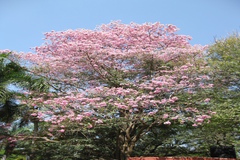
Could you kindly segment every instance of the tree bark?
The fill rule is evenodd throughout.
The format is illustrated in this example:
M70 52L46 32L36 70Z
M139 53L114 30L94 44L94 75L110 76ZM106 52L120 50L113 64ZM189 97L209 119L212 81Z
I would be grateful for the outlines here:
M120 151L120 153L119 160L124 160L128 157L129 157L133 150L136 140L137 140L136 135L131 136L131 134L135 129L135 124L131 122L130 123L123 126L120 130L118 136L117 144Z
M34 123L34 136L37 136L38 132L38 127L39 129L38 124L38 120L36 120L32 123Z

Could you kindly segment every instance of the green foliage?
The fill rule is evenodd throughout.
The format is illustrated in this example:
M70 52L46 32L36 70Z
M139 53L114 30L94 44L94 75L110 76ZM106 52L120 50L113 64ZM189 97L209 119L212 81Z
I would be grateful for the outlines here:
M10 155L8 158L7 156L7 160L25 160L25 156L23 155L19 155L14 154ZM4 150L0 150L0 158L3 156L5 151Z
M10 60L12 55L10 54L12 53L1 53L0 56L0 103L5 103L7 99L8 99L17 93L15 93L9 90L7 87L10 84L16 85L18 87L26 88L32 90L42 92L47 92L49 89L49 87L45 82L43 78L37 77L34 75L29 73L26 69L22 67L18 64Z
M209 151L205 150L205 146L203 146L203 145L196 136L200 129L201 128L196 128L192 127L189 123L184 125L178 125L164 126L166 125L155 126L147 134L142 137L135 147L133 152L133 156L158 156L162 157L167 156L194 156L205 157L209 156Z
M239 34L235 33L223 39L218 40L209 48L210 56L209 63L212 70L212 74L214 78L213 81L215 86L213 90L214 94L213 95L213 100L212 104L217 107L215 107L217 114L218 124L221 124L222 128L218 133L224 134L223 138L227 139L230 138L229 143L235 144L240 152L240 147L238 142L240 133L239 134L240 125L239 121L240 117L240 68L240 38Z
M26 69L21 67L20 65L10 60L13 55L10 53L1 53L0 56L0 108L0 114L1 116L0 121L9 122L10 118L10 116L13 120L13 115L17 112L18 112L19 107L16 107L18 103L14 102L17 96L25 97L23 95L15 91L13 91L8 87L10 84L16 87L19 87L23 89L25 88L39 92L48 92L49 88L49 87L45 82L43 78L40 78L28 73Z
M43 78L40 78L34 75L29 73L27 70L11 60L15 56L11 53L1 53L0 56L0 120L1 126L3 122L9 124L16 120L22 121L18 127L18 124L12 125L10 129L0 126L0 136L4 135L5 139L10 136L17 135L21 132L23 132L23 128L19 128L30 122L29 117L28 110L29 110L28 106L24 105L19 105L17 101L29 97L26 97L18 91L13 91L15 90L10 88L17 87L22 89L22 90L26 89L31 90L38 92L48 92L49 86L45 82ZM13 154L7 159L22 159L18 156ZM5 148L4 145L8 143L1 139L0 144L1 148ZM7 154L12 154L8 151L6 151L10 153L4 153ZM26 132L23 133L26 134Z
M79 160L104 158L102 159L114 159L114 156L116 148L116 139L117 129L113 126L106 122L104 124L97 126L93 129L83 129L77 124L70 124L65 128L66 132L59 134L59 137L55 137L57 141L46 141L42 139L32 139L21 141L17 143L18 148L25 148L19 152L15 151L15 153L19 153L24 152L28 155L37 160L43 160L47 158L55 160L66 160L64 159L73 160L77 159ZM38 134L41 136L41 133Z

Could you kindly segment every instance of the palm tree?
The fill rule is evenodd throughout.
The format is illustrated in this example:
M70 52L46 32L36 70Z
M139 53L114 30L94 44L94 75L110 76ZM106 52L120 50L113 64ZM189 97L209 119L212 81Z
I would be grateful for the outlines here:
M0 121L4 120L4 122L11 122L11 118L14 113L16 110L17 103L16 102L16 96L20 96L22 95L18 92L10 89L9 85L13 85L16 89L16 87L24 88L28 90L32 90L42 92L48 92L49 88L49 86L44 82L44 78L38 77L34 75L29 73L26 68L22 67L18 64L15 62L10 60L10 57L14 57L13 56L10 51L9 53L0 53L0 114L1 116L1 112L5 112L4 117L0 116Z
M23 126L29 122L30 122L30 117L28 113L28 108L26 105L24 106L17 103L17 97L24 97L21 93L17 91L13 88L19 87L22 89L33 90L41 92L47 92L49 89L48 85L44 82L44 79L40 77L40 78L32 74L31 74L24 68L15 62L10 59L13 58L13 54L11 52L5 53L1 53L0 51L0 123L3 124L10 124L14 121L16 120L20 120L20 123L18 127L19 127ZM1 135L10 136L11 136L8 132L4 127L0 127L0 131ZM5 155L8 156L13 148L11 150L7 149L8 143L5 148ZM37 132L38 128L35 126L38 126L38 122L34 122L34 127ZM13 85L10 87L8 86Z
M22 72L21 68L12 62L8 62L10 61L6 58L8 57L10 53L1 53L0 56L0 121L7 123L11 122L13 116L16 111L16 109L13 109L16 107L16 103L14 101L14 92L8 89L8 85L15 80L14 79L14 78L16 74L20 74Z

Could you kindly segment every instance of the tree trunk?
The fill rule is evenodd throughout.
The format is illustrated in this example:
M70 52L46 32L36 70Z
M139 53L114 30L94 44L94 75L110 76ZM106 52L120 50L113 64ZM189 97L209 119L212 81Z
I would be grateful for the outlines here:
M121 155L119 154L121 154L121 150L119 146L119 140L120 130L119 128L116 138L116 147L115 158L117 159L121 159Z
M134 125L131 121L130 123L123 126L119 131L117 143L117 146L119 151L117 152L118 154L118 159L121 160L126 160L127 157L129 157L133 150L135 143L137 139L136 135L132 135L131 137L131 134L135 128L135 123ZM119 152L120 150L120 154Z
M143 124L139 124L142 126L137 125L137 122L139 122L139 119L135 117L129 121L126 121L125 124L122 125L118 132L116 144L117 148L116 153L116 158L120 160L126 160L127 157L130 157L136 142L140 137L144 130L146 126ZM124 117L127 116L128 112L128 111L123 110L119 109L120 117ZM142 113L142 111L140 107L139 109L140 111L138 112ZM137 132L137 128L139 129Z
M33 121L34 125L34 136L37 136L38 130L38 120L34 120L36 121Z

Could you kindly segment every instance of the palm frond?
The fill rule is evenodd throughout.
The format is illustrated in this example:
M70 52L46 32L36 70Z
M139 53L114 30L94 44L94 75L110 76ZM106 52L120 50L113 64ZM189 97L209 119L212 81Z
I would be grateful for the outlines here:
M8 91L2 86L0 86L0 107L2 103L3 104L9 99L10 95Z
M16 96L22 97L21 93L14 90L14 88L8 86L12 85L19 88L23 90L33 90L39 92L48 92L49 88L49 87L45 81L44 78L33 75L35 74L30 73L24 68L22 67L17 63L9 59L10 54L12 53L1 53L0 56L0 121L5 122L13 122L11 121L22 116L20 112L21 104L20 106L14 102Z

